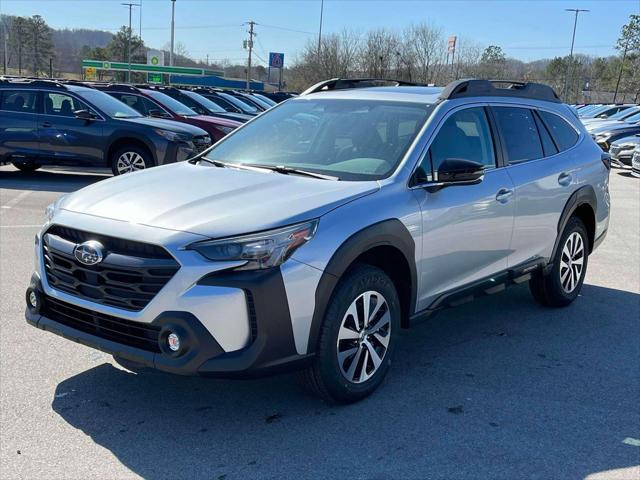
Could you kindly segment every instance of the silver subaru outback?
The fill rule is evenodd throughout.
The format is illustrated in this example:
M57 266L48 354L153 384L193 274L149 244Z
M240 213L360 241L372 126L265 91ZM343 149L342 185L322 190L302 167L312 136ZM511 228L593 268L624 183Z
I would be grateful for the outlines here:
M594 142L575 115L547 85L463 79L442 88L399 85L383 86L371 81L335 79L322 83L250 121L195 159L103 181L61 198L47 209L47 222L36 238L36 270L26 294L26 318L30 324L111 354L127 368L206 376L250 376L296 368L307 386L330 402L349 403L364 397L379 387L390 367L400 331L432 313L475 296L496 293L510 285L528 282L534 299L549 307L565 307L576 299L584 281L589 255L606 236L609 217L609 158Z

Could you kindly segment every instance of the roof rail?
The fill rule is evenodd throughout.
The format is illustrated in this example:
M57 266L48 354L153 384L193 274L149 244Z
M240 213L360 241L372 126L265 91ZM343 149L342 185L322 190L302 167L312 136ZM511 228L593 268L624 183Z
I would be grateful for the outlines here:
M542 84L530 82L524 82L505 80L490 80L464 79L449 83L442 91L439 98L444 100L449 99L483 96L504 97L515 97L562 103L559 97L552 87Z
M138 92L138 87L128 84L114 83L93 83L92 85L94 88L112 91L129 92Z
M0 77L0 84L6 84L39 87L57 88L66 89L66 88L59 80L43 79L38 79L19 77L13 77L9 78L5 77Z
M362 88L381 86L427 86L420 84L390 79L366 78L345 79L341 78L334 78L320 82L310 87L299 95L301 96L322 91L339 90L345 89Z

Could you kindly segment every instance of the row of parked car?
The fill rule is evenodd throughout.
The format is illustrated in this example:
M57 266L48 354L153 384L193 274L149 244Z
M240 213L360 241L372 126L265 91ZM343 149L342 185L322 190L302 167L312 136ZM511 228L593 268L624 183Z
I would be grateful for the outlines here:
M640 177L640 105L634 104L592 104L590 105L575 105L576 110L580 119L594 139L603 150L610 153L613 165L623 168L631 168L631 173L635 176Z
M245 122L290 96L284 92L264 93L224 90L203 87L183 88L160 86L0 77L0 164L11 163L22 171L31 172L45 165L108 167L117 175L186 159L198 154Z

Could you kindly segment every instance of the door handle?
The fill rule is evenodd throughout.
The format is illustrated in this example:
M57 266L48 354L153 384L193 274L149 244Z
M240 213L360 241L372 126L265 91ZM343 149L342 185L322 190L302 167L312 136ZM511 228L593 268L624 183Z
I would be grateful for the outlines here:
M496 196L496 200L501 203L507 203L513 195L514 191L512 189L502 188L497 192Z
M43 128L48 128L52 126L52 124L48 122L44 122L42 125Z
M558 177L558 183L562 186L567 186L571 184L572 180L572 176L571 174L566 172L562 172Z

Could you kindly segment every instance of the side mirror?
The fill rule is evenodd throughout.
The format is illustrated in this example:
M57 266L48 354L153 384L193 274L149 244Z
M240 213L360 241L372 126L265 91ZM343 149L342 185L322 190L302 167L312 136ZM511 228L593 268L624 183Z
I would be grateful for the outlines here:
M148 116L155 118L170 118L170 115L163 111L158 109L152 109L148 111Z
M76 119L77 118L86 121L91 121L96 119L96 115L88 110L83 109L81 110L77 110L73 112Z
M477 184L483 180L485 166L477 162L465 159L457 158L447 158L440 165L434 177L434 182L426 185L428 191L436 191L447 186L466 185Z

